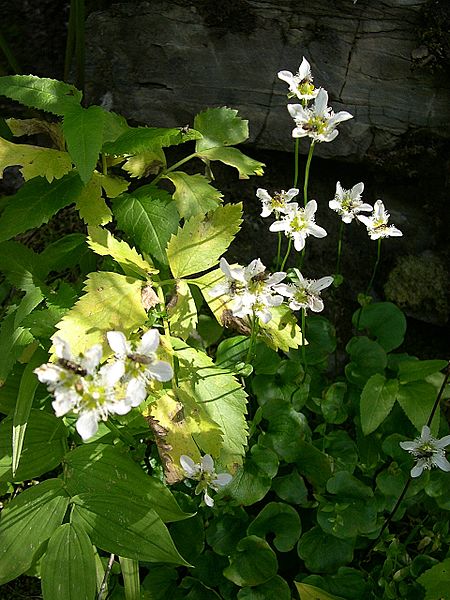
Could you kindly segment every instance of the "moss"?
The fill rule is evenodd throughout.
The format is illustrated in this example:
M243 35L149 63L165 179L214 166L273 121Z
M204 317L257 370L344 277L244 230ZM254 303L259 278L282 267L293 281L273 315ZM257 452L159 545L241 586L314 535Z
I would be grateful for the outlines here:
M396 266L389 275L385 288L386 298L394 302L412 316L428 322L437 323L444 323L448 322L449 304L448 273L442 260L436 256L428 255L419 257L408 255L399 259Z

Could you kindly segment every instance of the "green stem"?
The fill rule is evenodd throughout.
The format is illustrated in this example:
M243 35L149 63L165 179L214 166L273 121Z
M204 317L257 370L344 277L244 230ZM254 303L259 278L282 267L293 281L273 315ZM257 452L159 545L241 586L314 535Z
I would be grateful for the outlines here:
M306 309L302 307L301 312L301 319L302 341L301 351L302 355L302 360L304 371L303 382L306 377L307 368L306 345L305 343L306 339Z
M381 256L381 244L382 238L378 238L377 253L377 257L372 274L371 278L365 292L366 297L369 293L373 284ZM359 328L360 320L363 307L362 305L358 312L358 316L356 325L356 329L358 332Z
M289 238L287 250L284 258L281 265L280 270L283 271L287 260L290 254L292 243L292 238Z
M300 254L298 266L299 271L301 272L302 270L303 265L306 251L306 247L304 247L301 252Z
M166 169L165 169L152 180L151 185L155 185L159 180L169 173L175 170L193 158L198 157L197 153L194 152L183 159L174 164L170 167Z
M430 426L435 413L439 406L440 402L442 396L448 381L450 374L450 361L447 365L444 379L430 414L426 424Z
M259 322L257 317L254 311L253 312L251 323L251 332L249 348L247 354L245 362L250 365L253 358L254 343L256 339L259 328Z
M293 187L296 188L297 186L299 170L299 144L300 138L296 138L295 142L294 163L294 180Z
M279 266L281 258L282 235L282 232L278 232L278 243L277 252L276 265L275 270L278 271Z
M310 147L306 164L305 171L304 190L303 188L304 196L304 206L306 206L307 202L308 188L309 174L310 166L314 149L315 142L313 141L312 140Z
M337 253L337 259L335 273L336 276L340 274L340 267L341 255L342 247L343 235L344 227L344 223L341 219L338 238Z
M102 166L102 174L106 176L108 172L107 161L106 155L103 153L101 154Z

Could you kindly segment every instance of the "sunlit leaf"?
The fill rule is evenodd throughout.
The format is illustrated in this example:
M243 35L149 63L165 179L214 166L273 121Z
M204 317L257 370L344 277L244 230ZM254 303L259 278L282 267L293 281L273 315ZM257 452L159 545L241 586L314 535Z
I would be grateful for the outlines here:
M173 197L176 203L180 217L187 219L198 214L204 214L216 208L221 202L223 195L220 191L210 185L207 178L200 174L189 175L183 172L174 171L166 175L167 179L170 179L176 188Z
M60 179L72 169L72 160L67 152L36 146L24 144L16 144L0 138L0 177L2 177L4 169L10 166L18 165L21 173L26 181L38 177L45 177L50 184L55 179Z

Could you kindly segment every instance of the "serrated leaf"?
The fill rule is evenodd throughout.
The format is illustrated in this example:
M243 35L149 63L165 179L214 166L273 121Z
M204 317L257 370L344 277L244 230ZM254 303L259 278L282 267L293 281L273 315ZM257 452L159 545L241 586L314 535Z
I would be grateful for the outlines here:
M92 543L85 531L74 523L65 523L56 529L49 541L46 552L42 560L41 572L43 599L48 600L53 600L57 598L63 598L67 600L92 600L96 591L96 571L94 553Z
M118 240L108 231L99 227L88 227L88 237L87 242L89 247L96 253L102 256L111 256L122 268L125 274L130 276L137 277L147 280L149 275L153 273L157 273L156 269L140 256L138 252L124 241Z
M86 224L92 226L108 224L112 219L112 213L102 196L102 187L108 198L114 198L123 193L128 187L129 183L123 179L94 172L92 177L89 182L85 185L78 197L76 203L76 207L79 212L80 217L84 220Z
M123 331L125 335L144 324L147 318L141 299L141 292L142 282L116 273L108 272L94 272L89 275L84 288L85 293L70 311L63 318L57 326L58 330L57 335L67 342L75 355L98 343L104 343L106 331L117 330Z
M196 305L188 284L183 280L178 280L176 284L176 289L174 297L168 305L167 309L170 326L171 334L180 338L186 340L196 327L198 318Z
M188 219L198 214L204 214L216 208L221 202L223 195L220 191L210 185L207 178L201 174L189 175L183 172L175 172L168 173L165 177L171 181L176 187L173 197L176 203L181 218Z
M57 80L46 78L42 78L32 75L14 75L10 76L5 76L0 78L0 94L17 101L26 106L50 112L57 115L62 116L70 109L80 104L82 97L82 93L72 85Z
M56 147L60 150L64 150L65 146L64 138L61 125L59 122L51 122L35 118L29 119L21 119L9 118L6 121L9 128L15 137L28 136L44 133L50 137Z
M121 167L132 177L140 178L149 176L151 174L157 174L161 168L166 166L166 160L164 152L161 147L143 152L128 157Z
M129 129L128 123L124 117L112 111L105 111L103 119L104 119L103 138L103 143L110 142L114 141Z
M399 385L397 393L397 400L405 413L413 425L414 425L419 432L427 422L435 401L437 393L435 388L432 384L425 381L414 381ZM439 428L440 412L436 411L431 427L433 434L436 434Z
M0 271L3 272L9 282L17 288L24 291L32 291L39 285L40 285L46 274L46 270L45 259L26 246L16 241L5 241L0 244Z
M171 236L176 230L179 220L179 216L175 204L168 193L151 186L144 186L132 194L125 194L115 199L113 203L113 212L117 219L118 228L125 232L137 246L139 250L148 254L159 263L165 265L167 264L166 246Z
M400 362L398 366L398 373L400 382L402 383L424 379L435 373L444 369L448 363L446 360L425 360L421 361L417 360L406 360Z
M5 208L0 218L0 242L7 240L18 234L40 226L46 222L61 209L76 201L82 187L82 182L74 171L61 178L50 183L44 178L37 178L25 183L15 195L7 199Z
M205 406L183 389L177 389L176 391L168 390L160 393L157 400L149 406L149 423L153 430L161 460L164 466L165 478L169 484L182 480L186 476L180 464L180 455L189 455L195 462L200 463L201 456L199 449L204 453L218 456L220 452L222 435L221 429L211 418Z
M47 274L51 271L58 272L64 270L80 263L81 256L89 251L86 242L86 235L79 233L72 233L59 238L45 247L45 248L37 257L38 264L41 264ZM48 299L51 299L52 294L49 294Z
M201 133L203 137L196 142L196 152L200 152L207 149L225 146L232 146L243 142L249 137L248 126L248 121L238 116L238 111L225 107L209 109L196 115L194 122L194 128Z
M171 270L175 278L184 277L207 270L216 265L221 255L225 252L239 230L242 219L242 203L222 206L204 216L198 215L185 222L184 226L178 229L177 233L171 237L167 247L167 253Z
M19 166L19 169L26 181L41 176L46 178L50 184L55 179L59 179L72 170L72 162L71 158L67 152L26 144L16 144L0 138L0 177L3 176L4 169L10 166Z
M108 198L116 198L127 190L130 185L128 181L121 177L113 175L107 175L100 173L94 172L94 177L98 179Z
M388 380L381 374L378 373L369 378L361 393L360 408L361 420L361 424L364 435L368 435L377 429L380 424L385 420L391 411L395 403L398 386L398 380L394 379Z
M157 150L163 147L174 146L189 141L199 139L202 134L192 129L185 133L179 128L165 128L141 127L131 128L131 127L121 135L114 141L105 143L103 147L103 152L110 154L121 155L133 155L144 152Z
M63 123L63 129L69 153L76 166L81 179L86 184L91 178L98 159L103 140L104 110L98 106L91 106L85 109L78 104L65 111Z
M207 161L215 161L217 160L237 169L239 174L239 179L248 179L250 176L255 175L259 176L263 175L263 169L265 164L250 158L239 150L235 148L227 147L218 147L216 148L211 148L207 150L203 150L198 153L199 157Z
M297 320L287 305L281 305L279 307L271 307L272 319L266 324L260 322L260 328L259 337L271 348L275 350L281 349L285 352L292 348L297 348L302 345L303 336L300 328L297 323Z
M42 545L53 533L62 521L68 505L69 499L63 488L64 484L62 480L56 479L50 479L29 488L20 494L3 509L0 522L0 585L14 579L29 569L33 561L34 556Z

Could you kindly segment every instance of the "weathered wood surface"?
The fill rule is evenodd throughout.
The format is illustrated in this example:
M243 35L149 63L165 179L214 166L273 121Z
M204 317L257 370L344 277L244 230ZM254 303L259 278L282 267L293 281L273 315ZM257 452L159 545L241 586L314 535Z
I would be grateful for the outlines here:
M163 126L183 125L192 121L194 115L205 107L225 105L239 109L242 115L250 120L252 141L265 148L290 151L292 120L286 109L286 84L276 77L280 69L296 71L304 54L311 63L316 84L328 89L334 110L349 110L356 118L342 125L339 137L331 144L322 144L317 154L354 160L395 147L403 134L423 130L442 137L450 137L450 81L441 75L435 74L424 64L427 50L420 46L417 31L420 26L420 11L427 0L345 0L300 0L156 1L118 4L107 10L91 14L88 22L87 80L90 97L97 100L108 91L112 94L113 108L138 122Z

